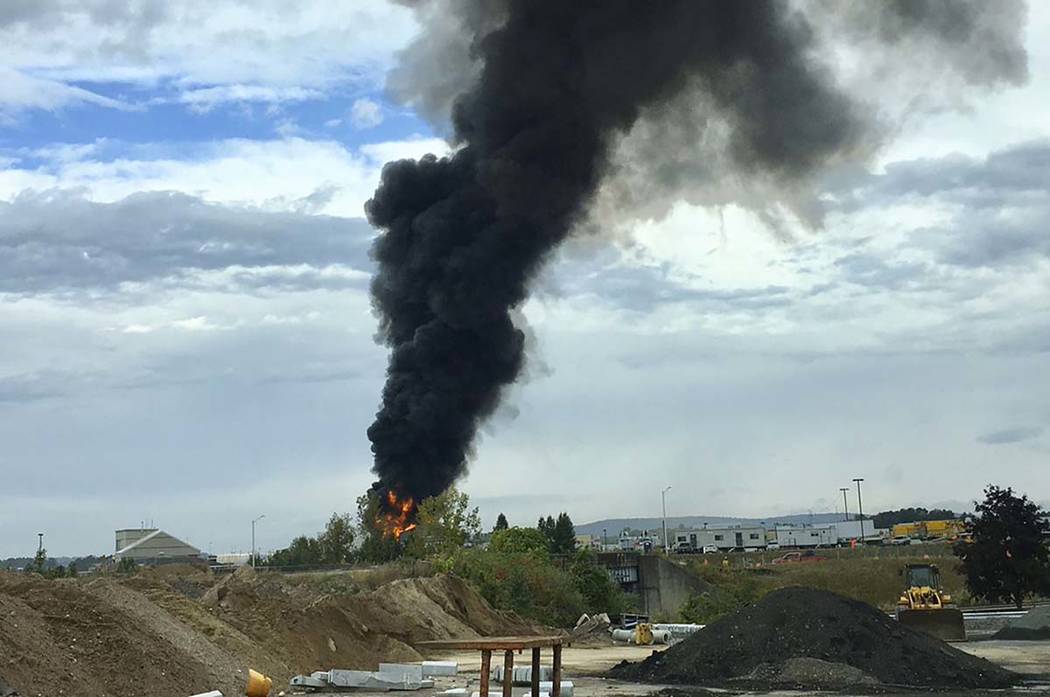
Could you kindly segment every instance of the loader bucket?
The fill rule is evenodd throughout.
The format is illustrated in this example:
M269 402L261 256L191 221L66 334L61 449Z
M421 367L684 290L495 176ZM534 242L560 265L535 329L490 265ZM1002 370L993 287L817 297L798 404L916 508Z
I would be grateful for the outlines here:
M962 612L954 607L945 609L898 609L897 620L903 625L948 642L960 642L966 640L965 627Z

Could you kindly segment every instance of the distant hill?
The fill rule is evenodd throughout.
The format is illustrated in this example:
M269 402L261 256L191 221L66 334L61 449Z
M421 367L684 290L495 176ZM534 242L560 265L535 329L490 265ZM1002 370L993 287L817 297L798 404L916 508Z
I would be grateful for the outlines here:
M668 531L678 528L698 528L706 524L710 526L749 525L796 524L823 524L842 521L842 513L805 513L758 518L743 518L720 516L676 516L667 518ZM616 537L624 528L636 531L658 531L662 529L662 519L657 517L645 518L620 518L606 519L574 526L577 534L587 534L601 536L604 528L609 539Z

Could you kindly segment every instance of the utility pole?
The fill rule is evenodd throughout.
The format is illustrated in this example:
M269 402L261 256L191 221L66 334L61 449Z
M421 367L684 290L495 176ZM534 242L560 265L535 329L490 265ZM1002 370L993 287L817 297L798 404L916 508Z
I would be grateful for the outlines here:
M38 535L38 554L43 548L42 540L44 533L40 532L39 532Z
M603 528L602 549L602 551L606 551L607 543L607 532L606 528Z
M848 487L841 487L840 490L842 494L844 506L844 520L848 522L849 521L848 508L847 497Z
M265 517L265 513L256 518L251 521L252 548L251 557L251 565L253 569L256 567L256 555L255 532L255 523Z
M856 484L858 500L858 507L860 523L860 533L861 543L863 544L865 538L864 531L864 521L861 491L861 484L864 480L864 478L854 478L853 480Z
M661 496L662 500L663 527L664 549L665 554L669 552L667 528L666 499L666 493L673 487L667 486L662 492Z

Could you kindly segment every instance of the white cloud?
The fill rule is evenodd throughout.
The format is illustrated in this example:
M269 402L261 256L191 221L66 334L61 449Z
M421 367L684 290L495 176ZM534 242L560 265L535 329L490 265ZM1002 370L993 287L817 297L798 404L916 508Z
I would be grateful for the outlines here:
M205 3L172 3L143 0L121 3L83 3L72 0L37 0L0 24L0 45L4 46L3 62L11 72L0 80L0 101L32 108L55 108L74 101L90 101L108 106L115 103L69 83L113 82L172 89L187 102L213 104L223 99L241 101L302 100L302 90L324 90L341 85L378 88L394 54L417 30L410 11L394 3L374 2L332 3L316 0L290 4L274 0L245 3L234 0L217 0ZM31 83L41 95L30 100L26 89ZM28 78L15 71L32 67L34 78Z
M133 107L120 101L100 95L83 88L66 84L61 81L33 76L11 68L0 65L0 118L9 119L20 112L29 109L53 110L77 104L87 104L118 109L128 109Z
M383 122L384 118L382 107L376 102L370 99L364 98L358 98L353 104L350 111L350 119L352 124L356 129L363 130L373 128L379 125Z
M291 137L268 141L235 139L199 144L174 151L163 145L134 147L125 157L104 161L91 158L92 150L79 151L75 148L55 148L55 158L35 169L8 168L0 171L0 200L11 200L25 190L78 189L94 201L115 201L142 191L174 191L199 196L208 201L255 206L271 210L299 210L308 203L312 212L362 218L364 202L374 193L382 165L389 160L406 157L417 158L429 152L446 153L449 146L439 139L415 139L370 144L353 151L334 141L316 141ZM315 200L319 192L324 194L321 201Z
M280 87L257 85L232 84L205 88L191 89L183 91L173 100L188 105L196 112L205 113L220 104L228 102L257 102L268 103L295 102L321 98L325 95L321 90L292 86ZM157 102L170 101L158 97Z

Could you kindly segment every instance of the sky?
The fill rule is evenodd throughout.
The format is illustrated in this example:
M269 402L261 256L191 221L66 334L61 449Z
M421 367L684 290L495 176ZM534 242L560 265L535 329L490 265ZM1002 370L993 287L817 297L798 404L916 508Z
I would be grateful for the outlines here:
M253 517L261 550L283 547L294 535L319 531L332 512L350 511L373 479L366 431L377 409L386 363L368 293L372 231L362 211L387 160L450 152L441 127L390 95L386 78L421 28L409 8L376 0L338 3L15 0L0 7L0 309L0 557L33 554L39 531L53 556L113 552L113 530L152 523L212 553L247 550ZM521 313L530 344L526 374L482 431L462 486L490 526L500 511L522 526L565 509L575 520L658 515L665 486L669 514L751 516L837 510L840 488L863 476L865 511L916 505L965 507L990 482L1050 501L1050 7L1034 3L1024 33L1029 68L1025 83L967 94L949 106L900 115L877 152L863 165L830 173L817 183L826 214L821 225L778 227L746 205L673 202L659 211L625 215L614 231L588 230L566 244L544 269ZM932 76L908 88L926 94L938 86Z

